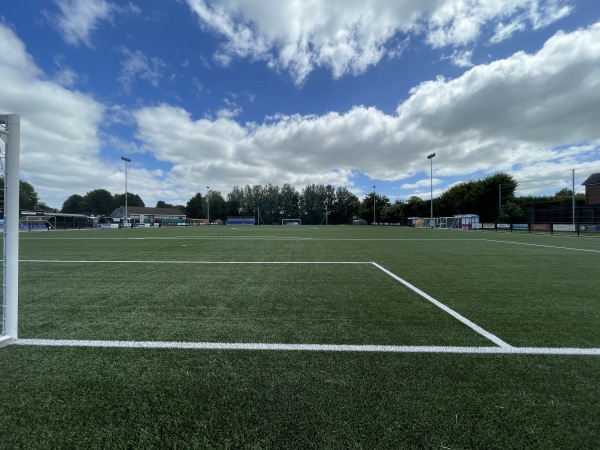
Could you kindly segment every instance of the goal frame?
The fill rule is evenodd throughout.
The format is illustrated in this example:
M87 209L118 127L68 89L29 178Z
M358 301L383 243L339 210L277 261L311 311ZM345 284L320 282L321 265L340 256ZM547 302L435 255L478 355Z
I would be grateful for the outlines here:
M302 225L301 219L299 218L292 218L290 219L280 219L282 220L281 225Z
M4 195L3 262L2 334L0 336L0 346L6 343L18 338L18 293L19 271L18 262L19 244L19 171L20 137L20 116L16 114L0 115L0 139L5 142L3 155Z

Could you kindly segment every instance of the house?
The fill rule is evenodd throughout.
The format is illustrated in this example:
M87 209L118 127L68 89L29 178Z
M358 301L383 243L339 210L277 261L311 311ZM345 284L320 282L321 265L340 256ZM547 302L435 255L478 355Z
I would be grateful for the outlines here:
M156 222L160 223L185 221L187 215L176 208L154 208L148 207L128 206L127 211L128 221L139 223L148 223L152 224ZM113 211L109 216L113 222L121 222L125 217L125 207L121 206Z
M581 184L585 186L585 196L586 206L600 205L600 173L596 173L591 175Z

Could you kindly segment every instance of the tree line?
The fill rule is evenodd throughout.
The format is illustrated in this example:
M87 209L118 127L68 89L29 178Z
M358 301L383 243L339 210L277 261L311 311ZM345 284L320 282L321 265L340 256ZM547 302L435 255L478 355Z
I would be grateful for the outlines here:
M372 192L360 199L347 188L320 184L310 184L300 191L290 184L279 185L234 186L226 198L217 190L210 190L206 196L198 192L184 205L176 205L160 200L156 203L157 208L171 207L179 210L190 218L222 220L232 216L252 216L261 224L279 224L283 218L300 218L304 224L344 224L356 219L362 219L368 222L400 223L404 225L409 217L431 217L431 201L414 196L405 200L399 199L391 203L388 197ZM470 213L479 215L482 221L515 222L523 219L526 211L530 209L555 208L570 206L572 201L572 191L564 188L553 196L514 196L518 183L511 175L501 172L482 179L458 183L433 200L434 218ZM60 213L109 215L117 208L125 205L125 194L113 194L104 189L95 189L83 195L72 194L63 204ZM20 209L59 212L41 202L33 186L21 180ZM146 206L139 195L127 192L127 206ZM585 203L583 194L576 194L577 207ZM0 178L0 191L3 195L4 179Z

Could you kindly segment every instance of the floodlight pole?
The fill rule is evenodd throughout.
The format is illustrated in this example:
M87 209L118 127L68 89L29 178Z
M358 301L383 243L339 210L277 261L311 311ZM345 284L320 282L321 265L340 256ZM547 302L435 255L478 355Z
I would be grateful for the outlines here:
M377 223L376 222L376 190L375 192L376 187L374 184L373 189L373 197L374 213L374 217L373 224Z
M575 169L572 169L572 218L574 226L575 224L575 214L576 210L575 203Z
M127 191L127 181L128 175L127 168L128 170L128 165L131 161L131 159L126 157L121 156L121 160L123 160L125 164L125 223L128 223L128 209L127 196L128 198Z
M210 225L210 188L211 187L207 186L207 217L208 225Z
M433 219L433 193L432 184L433 164L433 158L437 155L434 153L427 155L427 159L429 159L431 164L430 167L430 226Z
M4 280L3 287L2 332L0 336L0 343L6 339L18 339L18 297L19 267L18 263L19 255L19 190L20 186L19 175L20 129L20 116L16 114L9 114L0 116L0 124L4 125L4 130L1 130L0 138L5 142L4 207L4 229L3 250L4 254L3 269Z

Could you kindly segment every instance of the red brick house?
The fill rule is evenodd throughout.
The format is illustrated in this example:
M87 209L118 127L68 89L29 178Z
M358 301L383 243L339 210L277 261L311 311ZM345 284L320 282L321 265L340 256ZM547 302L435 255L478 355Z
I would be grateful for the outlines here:
M585 196L586 206L591 206L600 205L600 173L596 173L591 175L581 184L585 186Z

